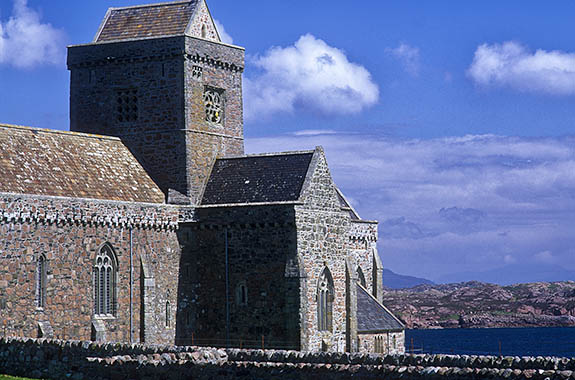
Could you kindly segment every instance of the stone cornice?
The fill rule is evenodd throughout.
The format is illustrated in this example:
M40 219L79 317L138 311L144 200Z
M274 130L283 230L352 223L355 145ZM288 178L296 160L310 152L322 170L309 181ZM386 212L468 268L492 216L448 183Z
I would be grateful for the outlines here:
M167 205L87 199L30 195L7 193L0 193L0 224L9 223L21 223L59 225L108 226L118 228L130 228L168 230L174 230L178 228L178 212L175 206Z
M190 54L183 52L159 55L140 56L106 57L107 58L89 60L77 63L68 63L68 69L85 68L115 64L138 63L143 62L159 62L171 59L179 58L183 58L194 63L200 63L226 70L243 73L244 67L215 58L208 55Z

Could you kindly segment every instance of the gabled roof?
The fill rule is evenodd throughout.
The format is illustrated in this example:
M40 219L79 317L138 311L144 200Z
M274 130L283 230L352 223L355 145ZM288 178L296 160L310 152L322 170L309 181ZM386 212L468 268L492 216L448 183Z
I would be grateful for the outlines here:
M173 35L184 35L195 14L197 9L202 5L202 0L189 0L129 7L115 8L109 9L97 35L94 42L106 42L119 40L145 38Z
M165 196L130 152L118 138L86 134L7 125L0 124L0 192L81 198L88 198L134 202L163 203Z
M297 201L299 197L313 156L313 150L304 152L291 152L263 155L244 156L236 158L225 158L216 160L206 186L201 204L207 205Z
M359 284L357 286L357 314L358 332L371 332L391 330L400 330L404 329L404 325L386 308L382 305Z
M351 220L359 220L361 219L355 210L348 201L341 191L336 186L336 190L339 202L342 210L348 212L349 216L350 216Z

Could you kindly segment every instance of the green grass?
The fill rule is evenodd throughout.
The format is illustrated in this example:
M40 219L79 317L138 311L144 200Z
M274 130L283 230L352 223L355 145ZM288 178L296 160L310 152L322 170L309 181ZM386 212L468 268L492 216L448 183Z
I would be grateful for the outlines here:
M26 378L16 377L5 375L0 375L0 380L34 380L32 379Z

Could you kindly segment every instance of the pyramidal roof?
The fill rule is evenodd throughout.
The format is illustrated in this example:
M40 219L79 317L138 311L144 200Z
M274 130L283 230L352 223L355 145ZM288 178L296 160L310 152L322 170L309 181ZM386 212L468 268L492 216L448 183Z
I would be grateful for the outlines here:
M180 1L109 9L94 39L94 43L108 42L179 35L185 35L220 42L221 41L214 22L211 16L205 0L189 0L187 1Z

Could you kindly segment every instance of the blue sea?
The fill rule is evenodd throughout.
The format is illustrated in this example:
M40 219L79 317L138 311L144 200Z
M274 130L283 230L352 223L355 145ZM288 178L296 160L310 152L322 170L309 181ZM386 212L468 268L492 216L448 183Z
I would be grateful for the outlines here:
M475 329L444 329L422 330L406 330L406 351L415 353L485 355L524 356L546 356L575 357L575 327L565 328L497 328Z

